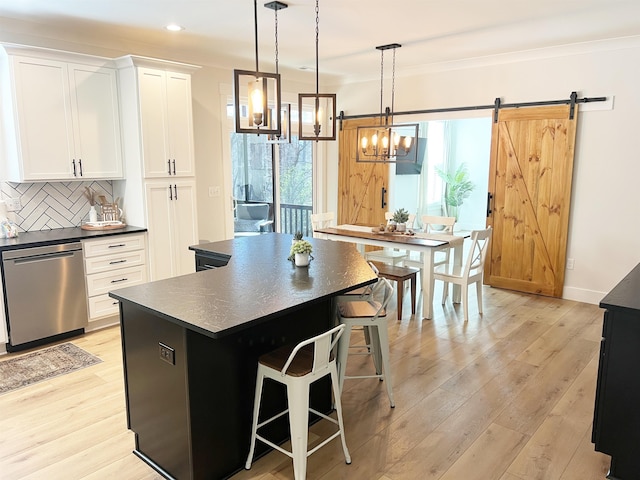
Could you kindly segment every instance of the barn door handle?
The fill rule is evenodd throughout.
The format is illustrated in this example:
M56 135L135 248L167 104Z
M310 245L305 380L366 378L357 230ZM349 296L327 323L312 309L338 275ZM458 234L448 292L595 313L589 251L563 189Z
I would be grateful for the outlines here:
M492 212L491 205L491 200L493 199L493 195L489 192L487 194L487 203L486 216L489 218Z
M383 209L385 208L387 204L385 200L385 196L387 191L383 186L381 189L381 206Z

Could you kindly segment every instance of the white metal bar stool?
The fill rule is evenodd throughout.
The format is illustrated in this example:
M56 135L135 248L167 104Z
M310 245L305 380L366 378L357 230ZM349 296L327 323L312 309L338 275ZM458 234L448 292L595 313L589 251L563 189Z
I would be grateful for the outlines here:
M375 289L384 288L383 300L381 302L374 300L345 302L338 305L338 322L346 327L344 333L338 343L338 355L340 392L346 379L361 378L378 378L385 381L391 407L395 407L392 389L392 385L389 356L389 343L388 339L386 307L394 292L393 286L387 278L380 277ZM372 354L376 375L346 376L346 365L350 348L362 348L357 346L350 347L351 328L362 326L368 333L368 344L364 346L366 350L363 354Z
M351 460L345 440L339 384L335 359L332 354L332 350L345 329L345 325L338 325L329 331L302 342L294 347L286 346L261 356L258 365L250 450L244 467L250 470L257 439L292 458L295 480L302 480L306 478L307 457L340 435L346 463L350 464ZM286 385L289 408L262 422L258 422L263 383L266 377ZM312 383L326 376L330 374L337 419L336 420L309 407L309 388ZM292 452L284 449L257 433L259 428L288 413L289 415ZM338 430L314 448L308 451L308 411L339 426Z

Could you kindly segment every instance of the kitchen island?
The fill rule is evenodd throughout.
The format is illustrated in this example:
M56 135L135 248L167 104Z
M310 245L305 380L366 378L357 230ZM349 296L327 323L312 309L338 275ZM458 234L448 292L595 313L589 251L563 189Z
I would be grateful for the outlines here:
M229 259L226 266L114 291L109 294L120 301L120 310L128 426L135 434L136 443L134 453L167 478L188 479L211 479L226 478L243 468L249 446L251 418L258 356L288 343L296 343L328 329L332 324L332 302L335 297L349 290L375 282L375 275L353 245L311 238L314 259L308 268L295 267L288 259L292 236L273 233L195 246L196 254L210 254ZM279 411L286 402L285 392L276 384L265 385L264 416ZM319 382L312 391L311 405L319 411L329 411L331 407L329 382ZM287 438L287 424L285 416L280 424L274 423L271 434L283 441ZM264 444L258 455L267 450Z
M640 263L601 300L600 307L605 308L600 354L592 432L592 441L595 445L595 450L611 456L611 467L607 478L615 480L632 480L640 477L640 416L638 412L640 403L640 378L636 371L640 362L640 270Z

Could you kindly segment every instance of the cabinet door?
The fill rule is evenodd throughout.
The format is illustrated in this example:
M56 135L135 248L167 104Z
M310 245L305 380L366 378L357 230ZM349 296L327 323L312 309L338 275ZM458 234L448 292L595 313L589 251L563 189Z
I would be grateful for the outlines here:
M189 250L189 247L198 243L195 181L178 180L174 184L174 219L173 226L175 242L175 247L174 256L176 260L176 269L173 275L181 275L195 272L195 256L193 251Z
M176 261L174 253L173 226L173 185L166 181L147 182L145 186L147 205L147 223L149 243L149 267L150 277L152 281L173 277Z
M42 59L14 56L12 62L15 85L15 113L19 139L19 158L14 160L20 164L20 178L10 178L9 180L24 181L61 180L74 179L72 162L74 155L68 74L66 63Z
M167 72L166 82L167 100L168 137L170 157L172 162L172 173L178 176L194 176L194 169L192 103L190 80L190 75L171 72ZM175 159L175 172L173 165Z
M74 135L79 176L84 179L99 178L106 178L110 179L123 177L123 170L118 100L118 88L116 71L112 69L73 64L69 64L69 75L71 98L71 105L74 123Z
M141 67L138 70L138 80L140 104L141 124L144 171L144 176L148 178L159 177L167 177L171 176L168 140L167 112L166 107L166 89L165 72Z

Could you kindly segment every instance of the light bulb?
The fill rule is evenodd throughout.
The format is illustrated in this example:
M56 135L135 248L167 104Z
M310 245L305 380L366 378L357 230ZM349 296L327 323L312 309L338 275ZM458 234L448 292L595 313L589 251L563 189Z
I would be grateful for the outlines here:
M323 114L322 108L318 107L316 114L316 120L318 124L322 124Z
M387 149L389 145L389 139L385 134L382 139L382 145L383 149Z
M400 135L396 132L395 131L393 135L394 140L393 142L396 149L399 145L400 143Z
M367 148L368 144L368 138L365 136L363 136L361 140L361 147L363 152L365 152Z
M373 133L375 134L372 137L372 143L373 147L377 147L378 137L377 133Z
M408 152L410 150L412 143L412 137L410 136L406 136L404 139L404 144L405 150Z
M264 111L263 96L262 92L261 87L260 79L256 79L256 81L249 84L249 108L253 123L258 126L263 123L263 115Z

